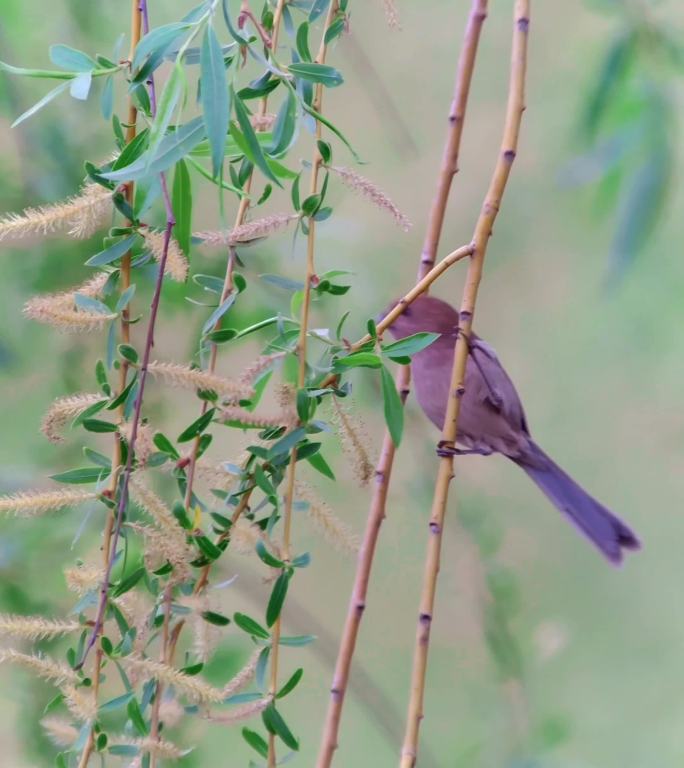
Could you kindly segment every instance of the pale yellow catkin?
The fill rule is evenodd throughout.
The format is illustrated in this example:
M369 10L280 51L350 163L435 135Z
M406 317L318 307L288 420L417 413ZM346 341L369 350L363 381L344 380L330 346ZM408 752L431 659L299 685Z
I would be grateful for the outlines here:
M41 425L41 431L50 442L56 443L63 442L64 438L60 433L69 421L75 418L86 409L105 399L103 395L92 393L80 393L59 398L54 401L43 418Z
M53 491L27 491L0 497L0 513L11 514L18 517L30 517L43 514L97 499L97 494L91 491L72 489L61 489Z
M341 166L326 166L337 175L348 188L364 197L377 207L388 212L394 219L398 226L406 232L410 230L412 224L385 192L369 179L349 168Z
M185 282L188 276L189 266L188 260L175 239L172 236L169 241L165 268L164 273L177 282ZM159 263L162 259L164 250L165 234L162 232L150 230L145 230L143 233L146 245L153 258Z
M66 718L57 716L47 716L41 719L40 723L50 741L57 746L66 748L71 746L77 739L80 731Z
M274 214L265 217L241 224L231 230L215 231L204 231L195 233L194 236L203 241L204 245L216 247L234 246L243 243L265 237L281 230L299 217L293 214Z
M34 641L38 640L58 637L82 629L78 621L70 621L50 619L39 616L27 616L12 614L0 614L0 635L8 635Z
M328 503L318 497L311 487L305 482L298 480L295 483L295 494L298 500L305 501L308 505L307 515L316 529L328 543L338 550L350 554L354 554L358 551L360 544L359 537L350 529L348 525L337 517Z
M5 649L0 652L0 663L8 662L25 668L32 672L42 679L53 681L58 685L69 682L77 682L78 676L70 667L47 656L22 653L13 649Z
M112 191L93 183L84 186L78 195L57 203L36 208L27 208L19 214L11 213L0 220L0 241L18 240L35 235L46 235L54 232L66 230L69 235L76 238L88 238L103 225L112 210Z
M193 390L211 390L215 392L227 402L237 402L242 399L248 399L253 393L253 389L246 383L225 378L216 374L178 364L154 361L149 364L148 370L151 374L172 386Z

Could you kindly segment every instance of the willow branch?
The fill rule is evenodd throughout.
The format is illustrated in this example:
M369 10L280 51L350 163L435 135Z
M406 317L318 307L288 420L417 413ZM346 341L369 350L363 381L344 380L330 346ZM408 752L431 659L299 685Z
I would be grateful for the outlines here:
M315 278L315 243L316 223L313 215L308 221L306 273L304 283L304 292L301 310L300 329L297 349L298 357L298 388L304 388L306 381L306 359L312 284ZM282 558L286 564L290 560L292 513L295 490L297 451L296 446L291 452L285 480L286 486L284 498L283 523L283 543ZM281 627L281 615L275 621L272 635L270 695L275 697L278 689L278 670ZM336 16L339 6L338 0L331 0L323 29L323 34L315 62L320 65L325 63L327 52L326 34ZM309 195L315 195L318 190L318 182L323 159L316 143L313 154L310 180ZM275 743L275 735L269 732L268 751L268 768L275 768L277 763ZM313 109L321 114L322 106L323 86L319 82L316 86L313 102ZM316 136L317 142L321 139L322 131L321 122L316 122Z
M115 514L112 509L108 514L104 529L102 549L104 571L111 573L112 564L110 554L112 532L115 524ZM137 0L131 0L131 35L129 60L133 59L134 53L141 36L142 15ZM121 467L121 446L119 434L115 434L112 457L111 492L114 497ZM137 129L137 110L133 98L129 96L128 103L128 119L126 135L127 144L135 138ZM95 747L95 734L91 727L81 755L77 768L86 768ZM93 673L93 691L96 699L100 688L103 654L102 648L97 647ZM130 286L131 256L130 251L121 260L121 294ZM130 343L130 307L125 307L121 314L121 338L124 343ZM97 642L102 630L102 621L95 624L89 643L88 648L92 648ZM124 361L121 367L119 377L119 392L125 390L128 368ZM126 187L125 195L129 206L133 205L135 193L135 183L131 182ZM119 417L123 418L124 404L119 408ZM87 651L81 661L81 665L85 660Z
M529 0L516 0L514 12L514 24L509 91L501 150L475 230L473 239L475 250L468 269L460 310L459 326L460 332L457 336L447 409L441 438L446 445L453 446L456 440L458 419L463 395L468 344L487 246L517 151L518 139L524 105L524 94L530 5ZM420 723L423 717L423 706L428 653L442 538L449 485L453 475L453 456L446 456L440 460L429 524L429 535L414 652L413 668L406 729L400 762L400 768L412 768L416 764Z
M432 282L446 269L458 260L473 252L470 246L454 251L437 267L433 267L435 261L451 186L458 167L458 158L467 103L482 25L486 16L486 0L474 0L458 62L454 95L448 119L449 125L435 196L430 210L428 226L418 268L418 283L383 321L379 327L380 333L419 295L427 290ZM385 510L395 452L395 448L390 434L386 430L375 474L376 480L357 566L354 583L340 643L323 734L316 768L327 768L331 765L338 742L339 729L352 661L362 617L365 610L368 588L377 541ZM406 401L410 385L410 368L402 365L397 377L397 387L402 403Z

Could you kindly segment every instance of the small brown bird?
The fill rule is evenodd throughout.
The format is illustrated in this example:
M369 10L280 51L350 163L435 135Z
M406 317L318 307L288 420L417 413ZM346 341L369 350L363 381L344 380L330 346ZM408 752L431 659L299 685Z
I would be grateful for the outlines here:
M610 562L621 563L624 549L639 550L639 541L631 530L605 507L592 497L546 455L532 439L521 402L513 384L492 348L475 334L470 335L464 388L458 422L458 442L465 450L438 446L438 453L491 455L500 452L521 467L558 509L566 515ZM458 333L459 315L448 303L433 297L423 296L414 301L388 328L395 338L403 338L418 332L433 332L441 335L433 344L413 356L411 365L417 399L424 412L440 430L443 425L448 400L455 341Z

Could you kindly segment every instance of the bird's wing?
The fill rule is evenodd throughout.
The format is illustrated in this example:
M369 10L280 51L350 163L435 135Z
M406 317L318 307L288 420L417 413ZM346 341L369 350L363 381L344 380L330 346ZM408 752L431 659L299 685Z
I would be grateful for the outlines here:
M470 340L470 353L472 364L468 367L473 370L470 374L472 393L485 407L501 415L515 431L522 431L529 435L526 417L518 394L513 383L500 362L494 349L489 344L473 334Z

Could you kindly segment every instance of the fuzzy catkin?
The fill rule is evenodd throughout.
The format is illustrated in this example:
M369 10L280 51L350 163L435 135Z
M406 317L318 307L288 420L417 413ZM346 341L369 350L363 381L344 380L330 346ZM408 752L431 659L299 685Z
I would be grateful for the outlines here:
M9 214L0 220L0 242L8 240L18 240L34 235L46 235L54 232L66 230L70 236L81 239L89 237L102 226L112 210L112 191L92 183L84 185L79 194L57 203L36 208L27 208L19 214Z
M18 517L31 517L54 511L96 499L98 495L91 491L72 489L63 489L52 491L27 491L0 497L0 513L8 513Z

